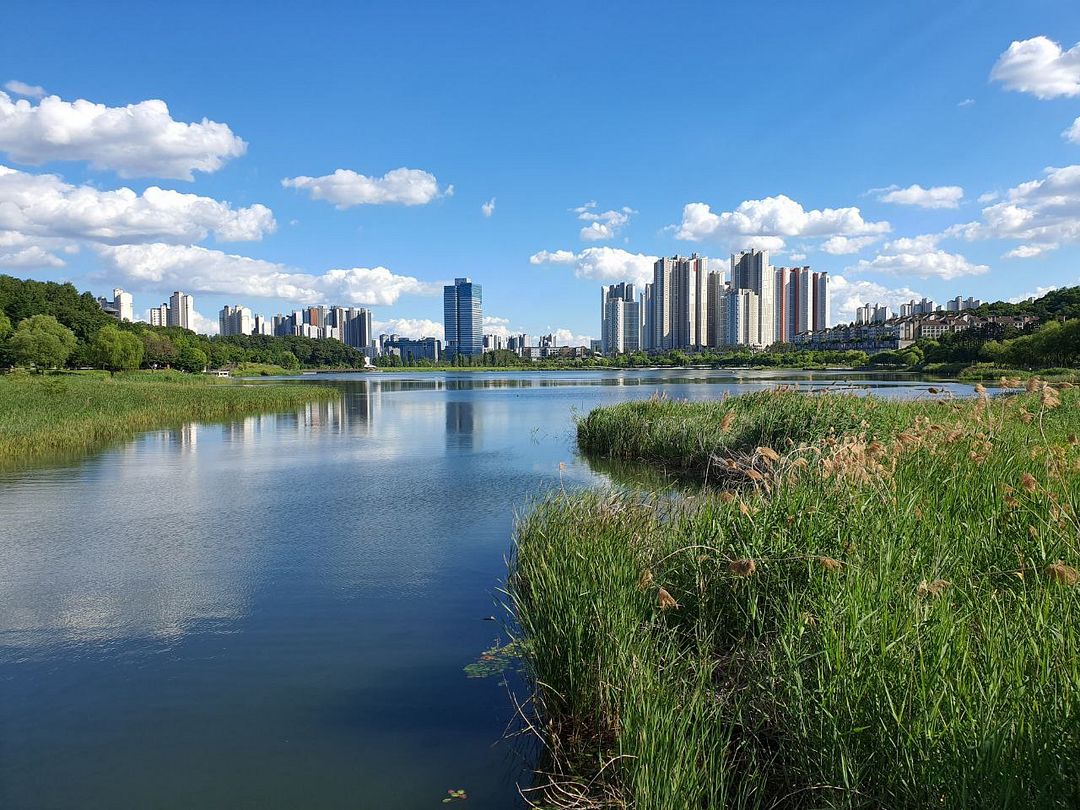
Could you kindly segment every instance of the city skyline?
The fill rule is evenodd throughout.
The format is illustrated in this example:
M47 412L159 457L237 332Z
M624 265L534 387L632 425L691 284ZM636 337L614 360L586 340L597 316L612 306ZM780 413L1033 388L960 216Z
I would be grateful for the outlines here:
M160 28L148 9L114 3L117 14L59 14L48 2L20 8L25 33L0 58L0 203L0 272L46 280L67 280L101 295L118 285L154 307L179 288L195 297L195 327L213 332L220 309L239 301L259 312L283 312L328 301L371 309L377 330L441 337L437 298L442 285L461 275L483 278L489 300L486 334L556 333L569 343L597 337L595 286L629 281L641 290L659 257L696 252L716 263L746 248L768 248L776 265L828 271L834 320L844 320L869 299L897 308L904 300L945 299L954 287L976 288L985 300L1023 298L1052 286L1076 283L1080 213L1080 70L1073 55L1080 29L1068 3L1054 0L1035 9L1002 2L952 9L926 2L849 14L841 7L714 8L695 4L647 14L632 6L612 20L598 9L574 10L577 25L550 38L520 9L501 9L515 34L494 43L485 34L494 10L479 6L456 13L424 3L422 15L334 5L309 10L313 41L296 44L305 76L233 42L227 24L191 42L179 33L199 21L197 6L176 9L176 25ZM788 55L782 62L744 60L722 49L686 49L665 61L620 44L690 31L716 39L728 30L760 30L767 45ZM222 13L248 27L251 41L285 35L293 21L253 14L242 3ZM651 130L646 119L654 113L691 115L694 128ZM579 78L600 74L610 77L602 93L581 93ZM422 127L366 126L364 122L405 120L419 115ZM367 48L346 48L345 31L366 31ZM757 116L736 116L764 98L774 100ZM243 85L219 82L222 71L249 76ZM502 59L516 53L545 53L544 60ZM125 19L123 34L103 22L112 16ZM293 99L303 114L279 106L282 97ZM391 44L408 36L408 56ZM919 30L918 38L896 38L896 31ZM174 68L186 47L182 77Z

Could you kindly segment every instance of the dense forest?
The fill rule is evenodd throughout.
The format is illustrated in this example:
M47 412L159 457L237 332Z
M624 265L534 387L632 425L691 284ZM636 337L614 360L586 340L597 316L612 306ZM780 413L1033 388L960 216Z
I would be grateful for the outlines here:
M79 293L73 285L20 279L0 274L0 367L23 366L42 368L65 367L94 367L114 370L167 367L190 371L225 367L243 363L267 364L288 369L357 368L364 366L364 354L334 339L320 340L298 337L249 336L207 337L179 327L152 327L144 323L121 323L103 312L91 293Z

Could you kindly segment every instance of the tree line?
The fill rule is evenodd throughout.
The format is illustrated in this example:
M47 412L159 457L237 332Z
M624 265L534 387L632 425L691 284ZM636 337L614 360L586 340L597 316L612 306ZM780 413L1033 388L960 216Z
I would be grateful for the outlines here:
M0 367L26 367L38 369L93 367L116 371L144 368L171 368L192 372L244 363L270 364L293 370L320 368L361 368L365 362L363 353L336 340L285 336L248 335L207 337L179 327L152 327L144 323L119 322L104 312L90 292L79 293L73 284L24 280L0 274Z

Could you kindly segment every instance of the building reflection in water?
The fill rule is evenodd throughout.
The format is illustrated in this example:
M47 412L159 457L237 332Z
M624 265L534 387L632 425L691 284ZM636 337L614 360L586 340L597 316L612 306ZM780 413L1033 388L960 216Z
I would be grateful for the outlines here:
M455 452L472 451L475 445L476 422L477 418L473 401L446 401L445 433L447 450Z

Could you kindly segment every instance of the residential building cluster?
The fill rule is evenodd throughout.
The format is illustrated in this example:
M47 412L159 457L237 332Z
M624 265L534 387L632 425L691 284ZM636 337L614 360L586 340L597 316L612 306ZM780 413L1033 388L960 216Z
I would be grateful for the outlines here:
M912 300L899 306L899 317L904 318L915 316L929 315L940 312L953 313L959 313L969 310L976 309L982 305L982 300L971 297L965 298L961 296L957 296L945 303L944 307L932 300L924 297L921 301ZM867 303L856 309L854 324L885 323L895 317L888 305Z
M797 335L794 342L798 348L812 350L860 350L871 354L882 351L905 349L921 339L940 339L943 335L989 324L1024 328L1038 320L1033 316L978 316L970 312L959 313L936 310L930 313L888 318L882 320L866 319L820 331Z
M195 321L194 316L194 299L189 295L180 291L175 291L170 297L168 303L163 303L159 306L149 310L149 321L152 326L160 326L179 327L193 330Z
M773 267L767 250L747 250L731 256L729 271L709 271L707 259L698 255L663 257L654 262L653 279L638 296L633 284L621 283L601 288L601 351L606 354L638 351L655 352L743 346L760 349L778 343L791 343L798 334L827 328L830 322L829 279L827 272L813 272L810 267Z

